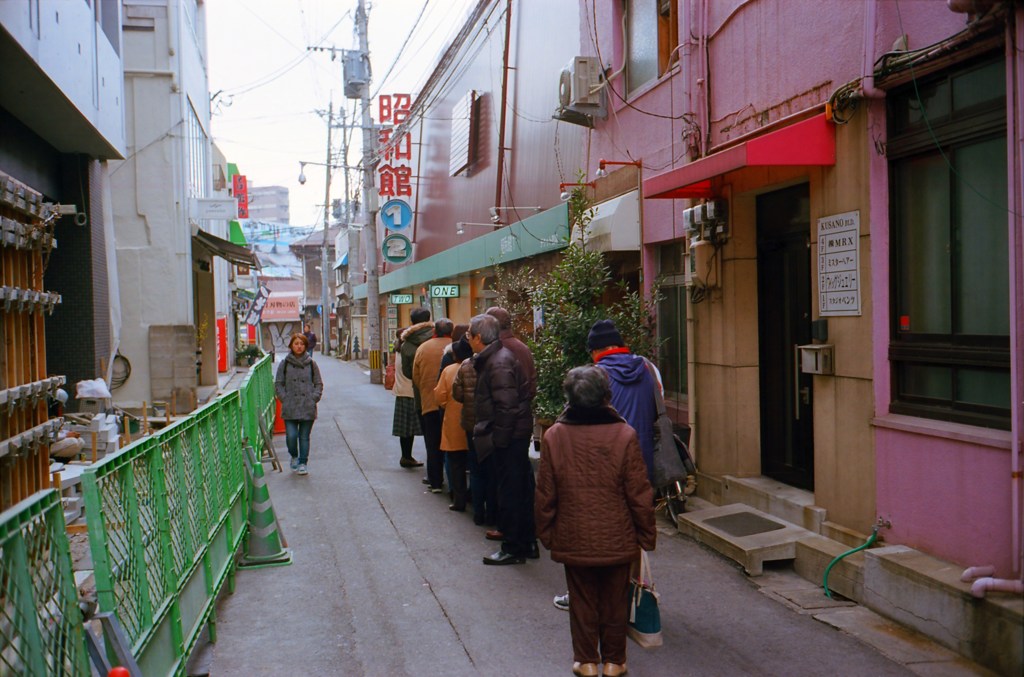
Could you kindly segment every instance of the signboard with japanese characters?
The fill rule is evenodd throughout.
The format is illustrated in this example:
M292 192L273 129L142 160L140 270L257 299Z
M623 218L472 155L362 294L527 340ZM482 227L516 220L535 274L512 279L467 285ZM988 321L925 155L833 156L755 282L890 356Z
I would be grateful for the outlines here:
M859 273L859 210L817 219L819 315L823 317L832 316L858 316L862 315Z
M249 219L248 200L248 193L247 176L236 174L232 176L232 196L237 199L237 218L242 219Z
M381 126L378 138L378 143L381 153L381 161L377 167L378 177L378 193L381 198L412 197L412 138L408 131L397 131L400 125L407 120L412 106L412 96L408 94L383 94L378 97L378 122Z
M294 322L300 319L301 302L302 292L274 292L269 297L264 308L261 320L265 322Z
M245 321L249 325L257 325L261 320L262 315L268 299L270 295L270 289L262 284L258 290L254 299L249 307Z

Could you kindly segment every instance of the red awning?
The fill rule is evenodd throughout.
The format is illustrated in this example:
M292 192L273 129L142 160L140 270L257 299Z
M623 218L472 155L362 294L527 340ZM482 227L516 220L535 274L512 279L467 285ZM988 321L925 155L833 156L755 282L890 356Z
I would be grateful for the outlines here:
M713 196L711 178L749 166L831 166L835 164L835 125L822 114L750 139L735 146L710 155L683 166L652 177L643 182L644 198L709 198Z

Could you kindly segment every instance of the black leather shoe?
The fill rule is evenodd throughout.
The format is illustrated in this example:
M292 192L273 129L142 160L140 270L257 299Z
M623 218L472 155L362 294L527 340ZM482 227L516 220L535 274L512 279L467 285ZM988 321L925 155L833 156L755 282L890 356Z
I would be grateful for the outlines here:
M540 552L538 544L535 540L531 545L528 551L525 556L530 559L540 559Z
M411 457L406 458L402 458L400 461L400 466L403 468L414 468L423 466L423 463Z
M486 565L500 565L523 564L526 562L525 557L517 556L500 550L490 555L483 557L483 563Z
M454 504L452 504L448 506L449 511L461 512L465 512L466 508L464 507L460 507Z

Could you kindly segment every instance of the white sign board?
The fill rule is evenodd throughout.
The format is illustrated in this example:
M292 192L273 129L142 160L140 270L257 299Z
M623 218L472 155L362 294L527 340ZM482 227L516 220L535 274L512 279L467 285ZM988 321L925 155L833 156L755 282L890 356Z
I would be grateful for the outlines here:
M824 317L831 316L858 316L862 315L859 272L859 211L853 211L818 219L818 279L819 315Z
M190 215L193 219L200 220L230 220L238 218L238 206L236 198L194 198L190 200Z

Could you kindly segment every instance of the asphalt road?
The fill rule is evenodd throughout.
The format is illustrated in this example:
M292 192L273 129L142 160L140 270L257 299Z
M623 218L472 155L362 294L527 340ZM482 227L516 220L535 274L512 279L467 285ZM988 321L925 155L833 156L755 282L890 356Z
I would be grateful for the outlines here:
M288 471L283 437L277 438L285 473L267 472L271 496L295 560L290 566L238 571L235 593L226 595L218 605L217 636L209 666L211 675L381 675L571 675L572 656L568 614L553 607L551 597L565 591L563 571L544 551L540 560L504 567L483 566L480 558L496 549L467 514L449 512L447 495L431 495L421 483L422 469L400 469L398 440L390 435L394 397L382 387L371 385L360 366L317 356L327 387L313 431L308 477ZM650 558L660 601L665 645L648 651L628 644L630 675L905 675L913 673L852 636L773 600L730 562L679 535L663 520L657 548ZM422 439L417 437L415 456L424 459Z

